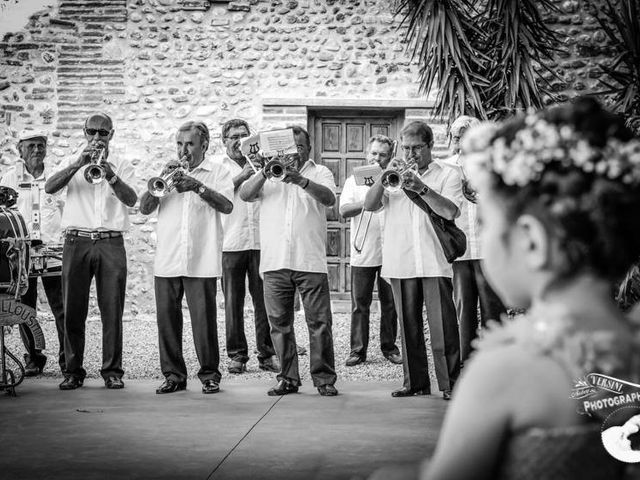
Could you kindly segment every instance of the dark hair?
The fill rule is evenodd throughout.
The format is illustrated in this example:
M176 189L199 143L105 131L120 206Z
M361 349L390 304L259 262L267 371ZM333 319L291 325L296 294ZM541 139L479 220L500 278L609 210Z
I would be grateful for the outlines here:
M403 127L400 133L400 138L402 139L408 135L413 135L420 136L424 142L428 144L432 142L433 138L433 134L432 130L426 122L420 121L412 121Z
M225 122L222 127L222 137L223 139L227 138L228 132L233 128L241 127L245 127L248 133L251 131L247 122L241 119L232 119Z
M376 141L382 144L384 144L388 145L391 150L393 147L393 142L390 138L386 136L381 134L379 134L372 136L369 140L369 145L371 145Z
M593 172L587 173L568 162L555 161L547 164L539 179L522 186L505 184L501 177L493 171L490 176L490 188L501 200L508 220L512 222L524 214L531 214L541 221L549 233L560 240L560 246L564 257L559 272L559 278L569 278L585 268L609 280L619 279L640 255L640 187L635 183L624 183L620 179L614 180ZM612 138L627 142L633 137L621 118L606 111L592 98L582 97L573 103L542 111L539 117L556 126L569 126L593 147L601 148ZM501 137L509 144L514 138L517 132L526 127L524 118L515 118L501 125L495 133L492 142Z
M305 136L307 143L308 147L311 148L311 145L309 133L308 134L307 130L300 126L294 125L295 126L290 126L286 128L291 128L293 131L294 135L298 135L302 134Z
M197 121L188 121L179 127L178 132L196 130L198 133L202 142L206 142L208 147L210 136L208 128L203 122Z

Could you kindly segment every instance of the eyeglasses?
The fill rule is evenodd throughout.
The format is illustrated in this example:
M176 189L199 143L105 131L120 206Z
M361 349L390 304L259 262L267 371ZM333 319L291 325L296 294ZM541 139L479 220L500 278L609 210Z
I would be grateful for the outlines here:
M226 138L231 140L234 141L244 138L246 138L250 135L248 134L237 134L235 135L226 137Z
M417 153L419 152L427 146L427 144L421 144L423 145L407 146L403 146L401 147L403 152L406 153Z
M100 136L104 137L108 136L111 132L111 130L100 129L86 128L85 129L85 133L90 136L94 136L97 132Z

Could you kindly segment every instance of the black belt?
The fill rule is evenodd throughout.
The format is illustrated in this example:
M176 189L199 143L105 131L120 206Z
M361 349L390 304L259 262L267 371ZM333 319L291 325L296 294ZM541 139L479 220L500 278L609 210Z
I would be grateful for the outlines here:
M65 234L80 237L89 238L94 241L97 240L109 238L118 238L123 236L122 232L114 231L93 231L72 229L68 229Z

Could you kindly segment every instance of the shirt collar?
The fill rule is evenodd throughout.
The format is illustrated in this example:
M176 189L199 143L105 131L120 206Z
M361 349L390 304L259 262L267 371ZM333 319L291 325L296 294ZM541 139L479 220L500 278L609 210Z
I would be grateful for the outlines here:
M211 171L213 168L213 163L211 159L206 157L205 158L195 169L191 170L193 172L201 169L207 171Z
M25 162L22 158L18 158L20 159L17 159L17 163L21 163L22 164L22 168L23 174L28 175L35 181L42 180L46 180L46 167L47 166L43 165L43 170L39 177L33 177L33 176L27 169L27 167ZM16 172L21 167L17 167ZM18 179L19 183L22 179Z
M314 160L310 158L303 165L300 170L301 174L304 170L313 169L317 167L317 165Z

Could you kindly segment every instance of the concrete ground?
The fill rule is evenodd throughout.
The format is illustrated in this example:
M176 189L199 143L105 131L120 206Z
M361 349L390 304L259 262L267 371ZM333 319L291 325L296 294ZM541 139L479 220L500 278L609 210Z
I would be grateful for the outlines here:
M26 479L290 479L364 479L379 467L391 463L415 462L430 455L433 451L447 404L439 395L393 399L389 393L400 385L396 382L338 382L338 397L320 397L310 382L305 383L298 394L270 398L265 393L274 383L261 380L245 381L223 380L220 394L202 395L199 381L190 380L187 391L166 395L155 395L158 380L126 380L125 390L106 390L101 379L87 379L85 386L75 391L60 391L57 386L61 379L39 378L27 380L17 388L17 398L0 393L0 479Z

